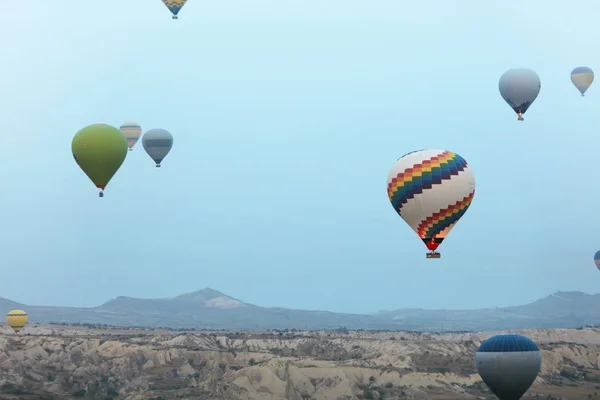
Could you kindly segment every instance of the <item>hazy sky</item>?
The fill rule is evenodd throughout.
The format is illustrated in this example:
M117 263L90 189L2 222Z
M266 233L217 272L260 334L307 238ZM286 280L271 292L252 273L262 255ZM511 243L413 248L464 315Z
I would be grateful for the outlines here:
M353 312L410 307L437 308L473 308L522 304L562 289L600 292L600 276L592 257L600 247L599 214L600 82L594 83L583 99L569 79L570 70L581 65L600 71L598 0L459 1L337 0L189 0L176 22L160 0L33 1L5 3L0 9L2 170L0 296L28 304L94 306L116 296L166 297L210 287L257 305ZM386 195L387 172L399 156L424 147L453 150L466 159L475 173L476 193L471 207L439 248L443 258L427 261L425 245L394 211ZM174 135L174 147L158 170L139 142L108 186L104 199L72 159L71 138L80 128L93 123L119 124L132 119L145 129L166 128ZM498 77L509 67L532 67L541 77L541 93L521 123L498 93Z

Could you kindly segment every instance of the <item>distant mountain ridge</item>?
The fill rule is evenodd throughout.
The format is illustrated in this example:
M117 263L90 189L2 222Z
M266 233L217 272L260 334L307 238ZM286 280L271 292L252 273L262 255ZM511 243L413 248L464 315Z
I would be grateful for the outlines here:
M600 325L600 294L592 295L580 292L558 292L528 304L517 306L471 310L439 310L405 309L382 311L369 315L300 310L272 307L262 307L246 303L210 288L169 298L155 299L144 299L122 296L110 300L99 306L90 308L40 306L29 306L0 297L0 314L4 315L11 309L19 308L27 311L32 322L45 323L55 322L68 323L85 323L127 326L220 329L307 329L318 330L339 328L380 330L459 331L488 331L504 329L549 328L570 328L588 325Z

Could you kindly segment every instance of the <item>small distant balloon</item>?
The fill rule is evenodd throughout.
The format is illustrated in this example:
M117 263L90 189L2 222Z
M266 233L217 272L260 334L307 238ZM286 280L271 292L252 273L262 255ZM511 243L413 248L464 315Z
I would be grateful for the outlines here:
M594 79L594 73L590 68L582 66L583 67L578 67L574 69L571 73L571 80L574 85L580 92L583 98L584 94L591 85Z
M139 139L141 135L142 129L137 123L133 122L126 122L121 125L119 129L124 135L127 141L128 146L130 151L132 151L135 145Z
M541 84L539 77L533 70L525 68L508 69L499 79L499 90L502 97L516 113L520 121L524 120L523 115L529 108L540 92Z
M20 332L24 327L28 321L28 317L26 312L22 310L12 310L7 313L6 320L7 325L16 333Z
M167 131L163 129L152 129L145 133L142 138L142 143L143 147L149 156L154 160L156 167L160 167L163 160L170 151L173 145L173 136Z
M594 256L594 261L598 269L600 269L600 251L597 251Z
M536 344L527 337L516 334L502 334L491 337L482 343L476 353L476 368L482 380L495 395L501 400L513 400L520 399L526 393L537 377L541 368L542 356Z
M103 191L109 182L121 166L126 157L128 146L125 137L121 131L115 127L104 124L95 124L86 127L77 132L72 141L72 153L75 160L79 166L95 185L101 190L98 196L103 197Z
M440 258L440 254L435 251L469 207L473 199L475 190L475 184L473 172L464 159L456 153L446 150L419 150L404 155L395 162L388 174L387 189L389 199L394 209L398 214L416 233L430 251L425 257L429 258Z
M172 14L172 19L178 19L178 14L182 7L186 4L187 0L162 0L162 1Z

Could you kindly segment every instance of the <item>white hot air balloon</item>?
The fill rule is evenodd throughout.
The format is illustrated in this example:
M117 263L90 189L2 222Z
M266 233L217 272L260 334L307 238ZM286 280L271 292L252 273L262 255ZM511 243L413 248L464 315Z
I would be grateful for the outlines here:
M507 71L499 78L499 90L501 95L517 115L519 121L524 121L523 115L535 100L540 92L541 84L539 77L533 70L525 68L515 68Z
M405 155L396 161L389 172L387 188L390 201L395 210L406 223L413 229L431 252L427 254L427 258L439 258L440 254L435 251L450 231L467 210L473 200L475 189L474 175L464 159L454 152L443 150L419 150Z

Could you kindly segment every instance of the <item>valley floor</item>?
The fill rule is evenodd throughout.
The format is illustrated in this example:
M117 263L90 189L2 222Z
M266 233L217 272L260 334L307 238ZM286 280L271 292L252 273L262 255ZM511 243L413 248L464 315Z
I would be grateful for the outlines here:
M475 371L475 353L481 341L497 333L427 333L354 331L346 332L300 332L164 331L152 329L99 328L39 325L28 326L22 334L16 335L4 327L0 332L0 399L66 399L70 398L144 400L190 399L263 400L414 399L494 399ZM600 390L600 329L555 329L519 331L535 341L543 352L543 364L540 376L524 398L584 400L597 397Z

